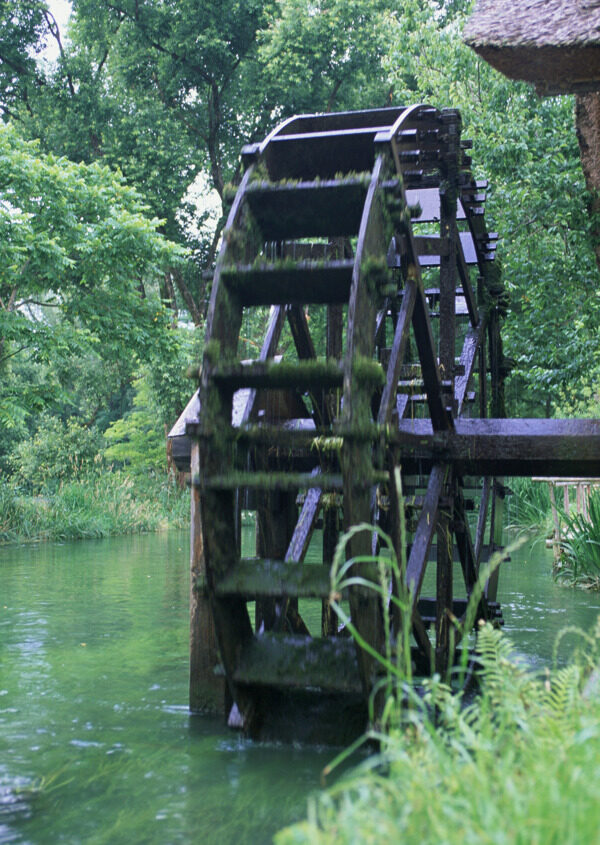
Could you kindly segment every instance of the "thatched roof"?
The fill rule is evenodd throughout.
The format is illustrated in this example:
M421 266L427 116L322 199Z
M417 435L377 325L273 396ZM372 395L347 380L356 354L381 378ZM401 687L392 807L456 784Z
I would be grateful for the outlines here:
M477 0L475 9L465 28L463 35L465 42L493 66L509 77L534 82L542 93L561 93L571 91L582 91L600 88L600 0Z

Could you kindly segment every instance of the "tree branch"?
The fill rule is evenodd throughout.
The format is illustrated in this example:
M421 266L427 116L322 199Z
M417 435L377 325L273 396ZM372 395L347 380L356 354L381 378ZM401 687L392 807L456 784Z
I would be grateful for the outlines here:
M172 271L172 275L179 290L184 300L186 306L191 316L195 326L201 325L202 321L202 313L198 308L189 289L185 283L180 268L174 268Z
M30 347L29 345L24 345L18 349L6 355L0 357L0 365L6 361L11 358L16 356Z
M58 25L55 18L49 10L45 8L43 15L51 34L54 38L56 40L63 63L71 96L75 98L75 90L71 75L67 68L65 60L65 55Z

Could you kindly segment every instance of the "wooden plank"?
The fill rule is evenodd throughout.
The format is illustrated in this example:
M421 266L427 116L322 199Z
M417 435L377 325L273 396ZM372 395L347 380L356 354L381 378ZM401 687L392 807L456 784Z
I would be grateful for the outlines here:
M316 353L306 318L305 310L299 305L288 305L286 311L288 322L297 352L299 360L307 360L316 358Z
M288 362L261 361L218 365L211 371L211 377L217 385L233 392L241 388L265 389L296 388L301 391L313 389L325 389L343 386L343 366L336 361L297 361L292 365Z
M440 189L440 234L448 238L449 244L448 254L440 257L439 342L439 359L442 378L455 380L454 365L456 341L456 305L457 243L459 239L457 227L456 210L458 195L458 157L461 123L460 115L456 110L443 109L442 116L447 143L447 155L442 164L444 182ZM453 603L453 568L451 514L445 507L438 507L436 578L436 624L435 669L443 678L449 669L451 660L451 615ZM441 491L456 499L456 481L449 468ZM454 384L450 389L450 395L454 395ZM441 428L436 425L432 415L433 428Z
M406 578L406 583L412 597L412 603L415 604L419 596L427 562L429 549L436 529L439 502L447 473L447 466L438 465L433 468L430 477L424 503L415 533L407 563Z
M465 586L469 598L477 580L477 570L476 557L471 537L468 519L465 507L464 496L459 485L455 491L454 502L454 530Z
M456 340L456 325L455 316L456 304L457 248L458 233L456 219L456 205L458 197L458 164L457 157L460 139L461 122L459 113L445 108L443 112L443 120L448 149L442 164L444 182L440 189L440 235L447 238L449 247L447 254L441 256L439 277L440 281L440 295L439 360L443 378L454 378L453 370Z
M447 510L441 507L438 511L437 526L436 590L435 661L435 669L443 678L447 674L450 662L450 641L451 619L450 615L453 605L453 570L452 566L450 516Z
M265 361L274 358L281 335L285 319L285 312L283 306L272 306L269 316L269 319L259 357L259 361ZM257 391L253 388L249 393L244 406L241 417L240 425L246 424L255 418Z
M417 605L413 606L411 622L412 624L412 631L419 650L422 656L422 662L424 662L424 670L432 675L435 668L435 651L427 633L427 629Z
M484 540L488 509L492 484L492 480L488 475L484 479L480 503L476 533L474 553L475 555L475 564L477 572L479 572L480 565L482 558L482 554L484 547Z
M322 540L323 558L323 562L326 566L328 573L331 567L340 533L340 517L339 508L335 506L333 507L325 507L323 510L323 536ZM338 619L327 598L323 600L321 614L321 632L322 636L332 636L338 631Z
M303 598L327 598L330 590L330 566L318 564L303 565L299 562L258 558L245 558L226 576L219 581L215 587L215 591L218 596L243 596L248 600L267 597L278 598L286 597Z
M413 315L414 334L421 365L422 376L427 394L430 416L436 430L446 431L452 428L452 420L446 409L443 397L441 381L429 315L429 310L423 293L418 281L416 265L411 265L417 279L417 292Z
M322 499L322 488L313 488L307 491L301 512L285 555L285 561L303 562L317 521ZM321 474L317 471L316 475Z
M207 315L206 336L210 338L219 338L222 353L225 357L234 356L237 351L237 345L242 316L241 304L234 291L230 291L223 278L229 266L243 260L251 261L256 253L257 245L249 234L245 232L248 212L245 200L245 193L252 177L254 168L250 167L245 173L232 205L224 231L220 250L216 265ZM230 237L234 231L248 236L234 238Z
M396 401L397 387L404 358L417 293L416 280L408 278L406 283L402 303L396 324L394 338L387 370L386 382L380 403L377 421L380 425L385 425L390 422L393 409Z
M574 476L600 477L600 421L580 419L565 420L543 419L469 419L461 418L456 420L455 432L434 432L429 420L400 420L390 439L405 470L410 472L419 467L424 471L435 462L446 461L452 463L459 475Z
M192 480L192 484L202 490L209 490L228 491L240 489L258 489L283 491L319 487L326 491L343 492L345 488L343 479L341 475L332 473L324 473L316 477L311 473L236 472L223 475L214 475L206 478L196 477ZM371 470L368 474L354 476L345 489L361 491L368 490L375 484L388 482L388 473L384 471Z
M460 237L456 243L456 254L457 268L469 315L471 326L476 326L479 322L479 317L476 298L471 284L469 270L466 262L462 244L462 240Z
M291 688L316 687L324 691L354 693L361 693L362 687L357 666L356 650L353 640L349 638L331 637L319 639L294 635L265 633L251 640L243 651L233 679L237 684L270 686L280 688Z
M190 656L189 705L192 712L214 713L224 715L225 699L225 685L224 676L215 673L215 668L219 662L215 628L209 599L203 588L206 578L206 573L199 494L197 490L191 489L190 548L191 591L190 598ZM199 447L198 443L191 443L191 471L199 474L200 468Z
M288 179L310 180L316 178L333 179L337 173L360 173L372 170L375 158L373 140L379 128L366 126L350 130L315 132L274 137L265 151L266 162L271 179L275 180Z
M371 395L355 376L355 365L362 360L373 358L376 321L376 302L363 275L363 268L371 256L380 256L387 251L389 236L383 211L384 200L381 185L384 169L384 156L378 154L372 173L358 236L348 310L348 331L345 361L343 425L360 427L371 421ZM372 450L370 445L346 438L342 448L342 468L344 479L344 520L346 528L371 520L371 490L364 488L360 490L353 487L356 477L369 477L372 471ZM373 648L379 650L383 639L383 628L378 597L365 588L353 587L350 596L350 608L353 621L363 637ZM357 658L364 692L369 695L372 685L375 660L357 645ZM348 548L350 556L358 558L371 554L369 532L363 532L352 538ZM368 576L363 565L354 567L355 571Z
M484 332L483 323L481 323L474 328L470 328L465 337L460 358L460 364L464 369L463 375L456 377L455 388L456 416L461 416L469 382L473 374L477 357L478 350L484 337Z
M262 489L257 492L256 537L256 552L258 557L262 559L281 560L289 543L296 517L296 490L282 492ZM288 599L277 599L271 596L259 596L256 602L255 611L255 630L272 630L288 622ZM240 565L239 561L235 568L230 570L225 579L220 579L214 586L234 576ZM266 464L265 458L258 457L258 468L263 469ZM297 606L297 599L293 602ZM294 605L293 610L298 611ZM247 600L249 596L243 596Z
M492 512L490 523L490 544L492 549L492 553L502 549L504 515L505 503L505 490L502 478L495 478L493 482ZM488 602L496 602L499 580L499 573L500 567L496 567L489 577L484 590L484 596Z
M326 180L315 182L300 182L295 184L259 182L251 185L247 193L248 203L265 239L269 241L281 241L292 238L352 236L357 235L368 184L365 180L353 177L341 180Z
M326 304L347 302L350 290L353 261L346 259L326 262L316 261L282 262L228 266L224 268L222 275L231 291L236 294L241 304L245 306L253 306L277 304Z

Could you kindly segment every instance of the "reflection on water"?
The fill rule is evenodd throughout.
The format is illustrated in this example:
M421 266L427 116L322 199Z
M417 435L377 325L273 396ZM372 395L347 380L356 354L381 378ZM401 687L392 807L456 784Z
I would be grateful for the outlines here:
M304 814L307 795L319 785L320 770L331 759L332 751L253 744L225 730L219 720L189 716L187 708L188 635L188 535L173 534L76 543L4 548L0 550L0 842L65 843L269 842L273 831ZM520 549L502 571L500 593L508 633L535 666L549 663L556 634L566 624L592 625L600 611L599 596L557 587L550 578L551 555L540 545Z

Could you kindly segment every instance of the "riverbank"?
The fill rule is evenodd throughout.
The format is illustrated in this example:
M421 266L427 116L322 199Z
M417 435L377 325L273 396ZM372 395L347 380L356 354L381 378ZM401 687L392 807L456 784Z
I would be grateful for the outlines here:
M57 540L102 538L115 535L156 531L174 527L184 527L189 522L189 491L178 489L174 482L165 475L134 475L121 471L107 471L64 482L54 491L38 495L27 495L8 482L0 483L0 544Z
M548 672L535 671L516 654L508 638L488 625L480 632L479 641L484 674L481 694L469 703L449 694L444 686L432 683L423 702L415 702L412 713L397 713L387 737L383 739L381 756L367 760L352 776L310 802L307 820L277 834L276 845L366 843L397 840L410 845L505 843L557 843L575 845L600 841L600 805L597 799L597 785L600 774L600 678L598 674L600 631L597 625L593 634L576 633L577 643L583 645L567 666Z

